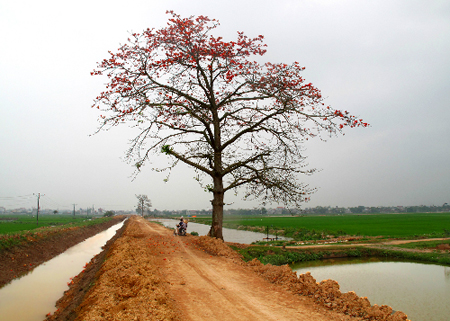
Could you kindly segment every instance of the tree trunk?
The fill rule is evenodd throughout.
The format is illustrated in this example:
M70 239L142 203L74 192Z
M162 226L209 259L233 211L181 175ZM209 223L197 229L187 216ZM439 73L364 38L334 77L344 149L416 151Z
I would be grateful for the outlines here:
M221 239L223 240L222 228L223 224L223 214L224 198L223 181L223 177L215 177L214 180L213 198L212 203L213 210L212 215L212 223L211 228L208 234L209 236Z
M212 177L213 179L213 196L212 205L213 209L212 218L212 223L211 228L208 234L209 236L217 238L223 240L222 228L223 222L224 191L223 183L222 164L221 132L220 121L219 116L217 112L217 107L213 103L212 113L213 117L214 131L214 143L212 147L214 151L213 170L214 173ZM212 94L212 98L214 95L212 89L211 88Z

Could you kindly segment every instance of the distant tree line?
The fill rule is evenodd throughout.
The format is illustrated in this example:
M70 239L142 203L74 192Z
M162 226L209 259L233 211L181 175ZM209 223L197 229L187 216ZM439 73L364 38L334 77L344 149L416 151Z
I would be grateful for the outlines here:
M282 207L272 208L264 208L266 207L247 209L227 209L223 211L225 215L239 216L250 215L292 215L315 214L356 214L365 213L369 214L384 213L415 213L438 212L450 212L450 206L447 202L440 206L427 206L423 205L417 206L398 206L390 207L386 206L372 207L361 206L353 207L344 207L318 206L313 208L297 209L290 209ZM164 210L160 211L156 209L148 213L149 214L155 216L180 216L207 215L211 215L211 210Z
M415 213L438 212L450 212L450 205L447 203L445 203L441 206L428 206L424 205L416 206L403 206L385 207L387 206L371 207L360 206L354 207L323 207L319 206L312 208L307 208L301 212L305 213L318 214L333 214L356 213L373 213L371 214L380 213Z
M282 207L272 208L264 208L266 207L247 209L227 209L223 211L225 215L241 216L246 215L293 215L316 214L353 214L366 213L370 214L383 213L425 213L450 212L450 206L447 202L440 206L428 206L424 205L414 206L399 206L389 207L385 206L373 207L360 206L354 207L343 207L319 206L311 208L299 209L290 209ZM183 216L187 217L197 215L211 215L211 209L207 210L156 210L158 209L150 210L150 202L143 212L144 216ZM129 211L111 211L109 211L101 215L105 216L110 216L111 214L129 214ZM11 213L18 214L31 214L24 209L23 212L6 210L2 214L7 214ZM70 211L62 212L46 210L46 214L72 214ZM138 214L142 215L142 210L139 206L135 209Z

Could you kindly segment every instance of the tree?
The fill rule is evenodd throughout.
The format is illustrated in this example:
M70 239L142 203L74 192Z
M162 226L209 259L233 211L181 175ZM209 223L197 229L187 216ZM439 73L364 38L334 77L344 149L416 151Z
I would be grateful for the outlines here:
M360 206L356 207L351 207L348 209L352 212L350 213L363 213L365 210L365 206Z
M263 205L273 202L283 203L287 206L296 207L308 199L314 190L299 181L299 174L312 174L315 170L306 168L303 146L304 141L317 136L338 134L345 127L368 126L362 120L350 115L347 111L335 110L324 104L320 91L302 78L301 72L305 69L298 64L268 63L263 64L250 60L250 56L262 56L266 51L262 34L252 39L238 31L237 40L227 42L211 33L220 24L216 20L203 16L183 18L169 10L170 17L167 27L158 30L150 29L131 34L126 44L121 46L116 53L110 52L110 57L100 62L91 75L106 75L109 79L105 90L95 100L93 107L103 110L98 131L129 122L139 129L127 153L127 159L137 167L137 174L147 162L151 154L164 153L170 161L166 168L153 168L158 171L172 169L180 161L192 167L196 172L196 179L204 189L212 194L212 223L210 231L211 236L223 239L222 230L224 195L227 191L246 187L243 199L259 199Z
M134 195L136 196L138 200L138 204L136 210L137 213L141 213L141 216L144 217L144 213L145 211L149 211L152 206L151 202L147 195L143 195L141 194L139 195Z
M115 212L111 210L108 211L107 210L103 216L106 217L111 217L115 215Z

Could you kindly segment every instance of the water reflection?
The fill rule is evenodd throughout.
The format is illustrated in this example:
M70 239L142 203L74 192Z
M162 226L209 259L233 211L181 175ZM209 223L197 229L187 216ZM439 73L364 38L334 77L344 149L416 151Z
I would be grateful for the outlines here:
M255 232L247 231L225 228L223 228L223 236L225 241L230 242L245 244L251 244L252 242L261 241L268 236L267 234ZM210 226L208 225L191 222L189 222L187 232L189 233L194 231L201 235L205 235L209 232ZM166 219L154 219L154 220L162 223L165 227L175 228L176 224L178 224L178 220ZM290 238L283 238L278 236L278 240L286 240ZM270 238L275 238L275 235L268 234Z
M450 313L450 306L447 301L450 296L450 280L448 267L430 264L415 263L398 260L394 261L376 258L367 260L361 259L337 259L324 262L312 262L293 265L292 269L299 274L309 271L318 282L325 279L332 279L338 282L342 292L354 291L360 296L367 296L371 304L388 305L394 309L405 312L410 320L438 321L447 320Z
M124 221L96 235L70 248L65 252L37 267L33 271L21 278L14 280L9 284L0 289L0 321L42 321L47 313L55 312L55 303L63 294L68 288L67 282L70 282L70 278L80 273L85 263L90 261L92 257L99 253L102 247L109 239L113 237L118 229L123 226Z

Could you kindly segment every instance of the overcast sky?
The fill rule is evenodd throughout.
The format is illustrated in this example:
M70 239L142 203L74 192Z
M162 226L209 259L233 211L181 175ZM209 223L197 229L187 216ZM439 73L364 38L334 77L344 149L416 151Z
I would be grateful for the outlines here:
M204 15L220 20L221 26L214 32L228 40L235 40L237 31L244 31L250 38L262 34L268 46L264 61L291 63L295 61L306 67L304 78L319 88L327 99L326 103L337 109L347 110L371 124L370 128L347 129L344 135L327 141L313 140L306 146L309 165L322 170L302 180L319 189L305 206L350 206L441 205L450 199L450 1L398 0L364 1L241 0L237 1L159 0L98 1L0 0L0 206L11 208L35 206L36 200L32 193L46 194L40 201L44 208L71 209L73 205L109 209L132 209L136 204L135 194L147 194L156 209L209 209L211 196L204 192L193 179L194 171L183 165L174 170L168 183L163 182L165 176L151 171L148 165L133 182L133 168L122 160L132 133L126 126L92 136L98 126L96 110L90 108L94 99L103 89L106 78L89 76L96 64L126 41L129 32L139 32L148 27L163 28L169 16L164 11L172 10L184 17L192 15ZM245 202L229 193L224 198L231 208L251 208L258 204Z

